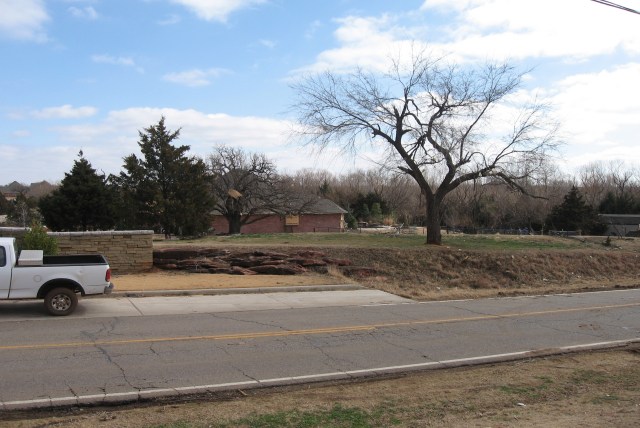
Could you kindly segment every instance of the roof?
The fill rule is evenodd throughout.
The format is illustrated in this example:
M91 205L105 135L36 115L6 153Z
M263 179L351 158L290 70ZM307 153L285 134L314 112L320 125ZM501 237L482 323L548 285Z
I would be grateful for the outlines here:
M305 206L305 208L299 214L345 214L348 212L329 199L323 198L318 198L317 200ZM253 215L283 215L285 214L284 210L278 213L271 211L261 210L261 211L253 213ZM214 209L211 214L216 215L222 215L220 211Z
M606 224L627 225L640 225L640 214L599 214L601 221Z
M303 213L310 214L344 214L348 212L339 206L334 202L330 200L325 198L320 198L306 209L305 209Z

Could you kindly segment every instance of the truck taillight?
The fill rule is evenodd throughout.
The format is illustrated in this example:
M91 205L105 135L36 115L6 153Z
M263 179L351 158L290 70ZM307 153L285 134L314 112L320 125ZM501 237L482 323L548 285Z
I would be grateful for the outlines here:
M105 275L105 282L110 282L111 278L111 270L112 269L108 268Z

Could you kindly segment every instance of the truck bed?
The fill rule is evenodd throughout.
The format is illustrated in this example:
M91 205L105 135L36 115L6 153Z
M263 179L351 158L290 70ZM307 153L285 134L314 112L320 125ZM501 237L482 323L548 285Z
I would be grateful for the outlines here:
M107 264L106 260L103 255L97 254L87 254L83 255L68 255L46 256L43 257L43 266L60 265L84 265Z

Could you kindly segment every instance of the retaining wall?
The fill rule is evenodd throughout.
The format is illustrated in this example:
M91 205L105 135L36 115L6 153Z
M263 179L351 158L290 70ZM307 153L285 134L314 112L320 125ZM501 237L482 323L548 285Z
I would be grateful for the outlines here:
M83 254L99 253L106 256L113 272L119 274L140 272L150 270L153 266L153 230L141 230L139 231L105 231L83 232L49 232L48 234L56 238L58 244L59 254ZM0 236L20 237L24 235L28 229L22 228L0 228Z

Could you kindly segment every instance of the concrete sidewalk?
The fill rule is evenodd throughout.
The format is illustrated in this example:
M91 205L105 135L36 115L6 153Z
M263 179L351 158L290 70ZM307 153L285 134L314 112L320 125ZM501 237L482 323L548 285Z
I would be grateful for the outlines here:
M358 290L366 290L366 288L356 284L328 284L324 285L284 286L252 287L243 288L241 287L217 288L203 288L184 290L158 289L159 290L141 290L119 291L115 291L106 297L142 297L171 296L213 295L246 294L259 294L270 293L295 292L343 291Z
M75 312L67 317L52 318L44 310L41 301L12 301L2 302L2 311L0 311L0 322L32 320L44 320L51 322L67 319L82 318L141 317L148 316L235 312L240 311L251 311L330 307L362 306L413 303L411 300L380 291L361 288L356 290L298 291L300 292L274 291L267 293L240 293L221 295L187 295L134 297L128 296L115 296L111 298L91 297L81 299Z

